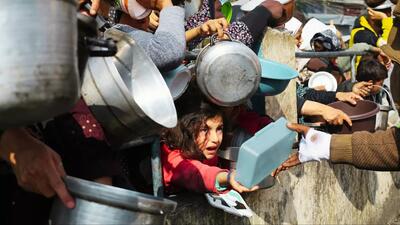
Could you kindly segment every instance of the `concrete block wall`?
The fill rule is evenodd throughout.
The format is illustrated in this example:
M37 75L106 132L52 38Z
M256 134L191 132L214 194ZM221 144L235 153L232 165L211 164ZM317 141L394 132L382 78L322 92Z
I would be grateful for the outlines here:
M174 198L178 203L178 209L168 217L167 224L179 225L184 224L395 224L400 213L400 172L380 172L360 170L348 165L334 165L327 162L311 162L283 172L279 174L273 187L242 195L250 207L254 212L254 216L250 218L241 218L224 212L209 205L204 195L187 193Z

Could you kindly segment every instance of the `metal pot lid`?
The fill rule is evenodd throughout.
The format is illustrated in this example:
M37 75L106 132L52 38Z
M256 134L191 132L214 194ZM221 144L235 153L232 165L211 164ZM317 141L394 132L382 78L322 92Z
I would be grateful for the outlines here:
M98 203L116 207L136 211L140 211L160 215L167 213L172 212L176 209L177 203L168 199L156 197L149 195L124 189L116 187L101 184L69 176L66 176L65 181L67 188L75 197L84 199L90 201L98 202Z
M235 106L243 103L255 93L259 85L261 72L261 67L257 57L251 49L247 48L244 44L232 41L221 41L212 46L207 47L199 56L196 69L197 81L202 90L208 98L216 104L223 106Z

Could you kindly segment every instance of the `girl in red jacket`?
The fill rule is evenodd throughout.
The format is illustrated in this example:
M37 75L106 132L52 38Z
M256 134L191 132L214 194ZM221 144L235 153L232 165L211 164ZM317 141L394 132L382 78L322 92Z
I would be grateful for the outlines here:
M224 125L222 112L209 108L203 109L198 112L187 114L181 118L177 127L164 132L161 148L161 154L163 170L163 179L166 192L171 193L175 193L183 189L202 193L207 192L220 192L230 188L234 189L239 192L246 192L255 190L257 187L249 189L235 181L235 171L231 171L217 167L218 159L217 153L223 138Z

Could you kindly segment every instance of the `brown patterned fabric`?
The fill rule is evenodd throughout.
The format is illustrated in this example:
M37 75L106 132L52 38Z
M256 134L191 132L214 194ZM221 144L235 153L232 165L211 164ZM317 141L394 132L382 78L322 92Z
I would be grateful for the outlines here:
M333 135L331 142L331 154L330 158L333 163L342 163L351 164L360 169L377 170L387 171L388 170L400 170L399 160L399 152L398 148L400 144L399 128L393 128L385 131L378 131L374 133L364 132L357 132L351 135Z

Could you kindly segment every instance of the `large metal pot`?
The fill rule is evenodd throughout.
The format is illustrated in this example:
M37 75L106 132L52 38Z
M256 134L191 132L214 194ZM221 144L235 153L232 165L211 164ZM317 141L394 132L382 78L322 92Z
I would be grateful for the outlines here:
M1 91L0 100L0 128L23 125L47 119L64 112L73 107L79 96L79 86L77 52L77 33L76 0L15 0L11 1L1 0L0 17L0 23L2 27L2 35L0 35L0 87Z
M211 39L211 43L202 49L197 58L196 65L196 78L199 88L208 99L217 105L226 106L235 106L245 102L247 100L255 93L259 85L261 72L261 67L257 55L249 48L239 41L225 40L216 41L215 34Z
M57 224L165 224L165 219L167 214L174 211L177 204L173 201L115 187L96 183L68 176L65 180L67 187L71 194L75 197L76 205L75 209L67 209L58 198L53 202L49 222L50 225Z
M117 57L90 57L87 66L82 87L82 95L85 101L105 130L109 141L116 147L133 140L150 136L158 133L162 127L172 128L176 126L177 122L177 116L174 102L166 83L154 64L132 38L124 34L117 40L118 52L128 47L131 61L130 69L120 62Z

